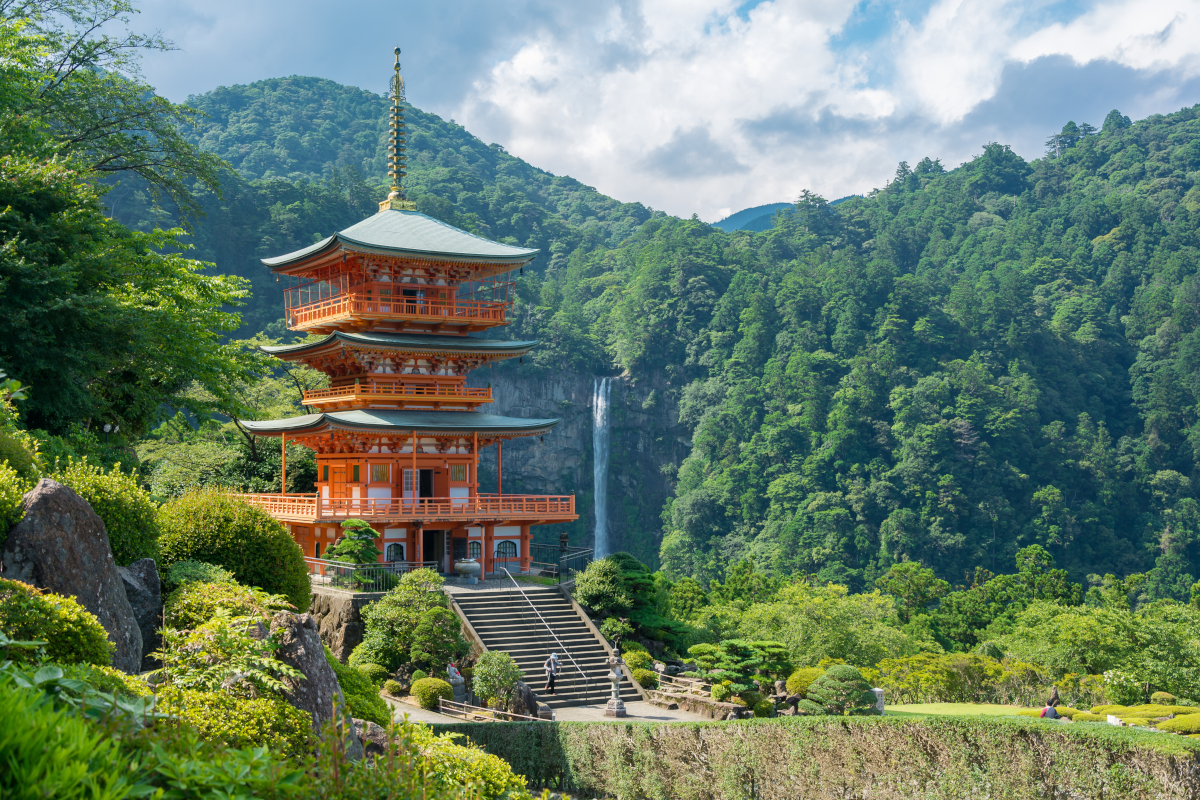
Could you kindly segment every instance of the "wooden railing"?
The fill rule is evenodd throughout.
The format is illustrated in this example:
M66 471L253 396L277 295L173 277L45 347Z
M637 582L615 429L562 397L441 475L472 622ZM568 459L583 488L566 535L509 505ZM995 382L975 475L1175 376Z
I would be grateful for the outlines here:
M456 385L418 385L406 384L400 381L368 381L352 385L305 391L303 401L307 405L319 405L337 402L407 400L422 400L473 403L489 403L493 401L491 388L479 388Z
M456 519L517 518L542 519L554 517L566 518L575 516L574 496L500 495L482 495L475 497L400 499L324 499L315 494L241 494L236 496L274 517L301 520L360 518L366 519Z
M302 328L346 317L360 316L386 318L402 318L445 322L452 320L492 324L507 324L509 304L501 302L446 300L425 298L399 298L383 299L367 294L353 293L287 308L289 327Z

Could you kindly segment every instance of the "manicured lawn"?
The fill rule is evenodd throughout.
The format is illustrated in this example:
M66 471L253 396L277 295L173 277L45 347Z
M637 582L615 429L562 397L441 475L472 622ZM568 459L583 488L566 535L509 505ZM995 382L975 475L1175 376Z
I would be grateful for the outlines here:
M887 715L908 716L949 715L956 716L1016 716L1017 712L1021 707L1015 706L991 704L945 703L928 703L930 704L885 705Z

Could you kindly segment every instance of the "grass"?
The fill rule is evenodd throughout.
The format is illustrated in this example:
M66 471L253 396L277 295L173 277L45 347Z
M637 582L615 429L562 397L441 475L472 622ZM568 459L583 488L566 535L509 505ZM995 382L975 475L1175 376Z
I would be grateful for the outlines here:
M1022 707L1017 706L992 704L950 703L929 703L925 704L886 705L885 709L888 715L909 716L1015 716Z

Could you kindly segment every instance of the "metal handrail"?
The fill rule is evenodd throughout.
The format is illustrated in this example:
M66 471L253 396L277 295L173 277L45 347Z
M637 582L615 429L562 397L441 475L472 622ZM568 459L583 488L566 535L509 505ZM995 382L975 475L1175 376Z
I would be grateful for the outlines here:
M500 567L510 579L522 596L526 603L534 612L560 648L569 658L585 684L584 699L587 700L590 693L590 679L578 664L569 650L557 636L537 609L529 599L520 585L511 574L506 567Z
M545 722L545 719L493 709L488 709L463 703L458 703L439 698L439 713L449 716L461 718L465 720L470 716L475 718L471 721L481 721L485 722L526 720L530 721Z

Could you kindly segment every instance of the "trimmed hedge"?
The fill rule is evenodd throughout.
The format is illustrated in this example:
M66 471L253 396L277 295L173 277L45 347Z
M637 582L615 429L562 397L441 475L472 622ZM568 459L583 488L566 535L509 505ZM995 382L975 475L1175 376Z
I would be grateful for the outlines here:
M357 666L357 669L374 685L380 685L390 677L389 671L384 667L380 665L372 663L365 663Z
M50 660L63 664L87 663L106 666L110 664L115 648L98 619L73 598L43 591L28 584L0 578L0 631L12 639L47 642L46 652ZM22 657L15 651L8 656L16 661Z
M633 679L644 689L656 689L658 686L658 675L651 670L639 668L631 670Z
M324 650L326 659L336 676L345 698L347 710L352 717L373 722L386 728L391 723L392 717L388 704L380 697L378 688L357 668L342 664L333 655L329 648L325 646Z
M395 680L386 680L383 685L383 690L388 694L394 697L401 697L406 692L401 684Z
M216 488L209 487L196 490L166 504L159 512L159 524L162 531L159 544L163 565L168 569L178 561L196 560L214 564L229 570L240 583L260 588L269 593L283 595L302 612L308 609L311 597L309 577L302 552L285 527L264 512Z
M705 723L589 723L563 722L463 723L440 726L437 730L462 733L529 779L531 785L590 796L676 800L789 800L796 798L870 797L876 800L973 797L1030 800L1046 797L1195 798L1194 776L1200 768L1200 740L1100 725L1046 725L1034 720L997 717L827 717L793 717Z
M786 688L789 694L807 695L808 690L812 683L813 683L824 674L824 670L820 668L812 667L796 669L789 677L786 682Z
M1178 716L1173 719L1158 723L1156 727L1160 730L1168 731L1187 734L1200 734L1200 713L1195 713Z
M438 702L439 698L449 701L453 701L453 690L449 683L436 678L423 678L413 683L410 689L410 694L416 698L421 707L431 711L438 708Z

